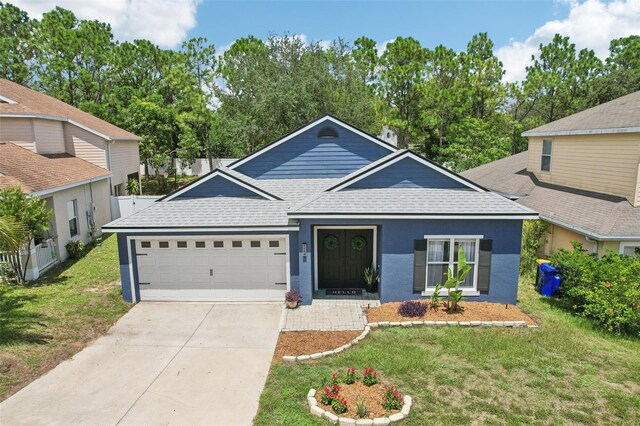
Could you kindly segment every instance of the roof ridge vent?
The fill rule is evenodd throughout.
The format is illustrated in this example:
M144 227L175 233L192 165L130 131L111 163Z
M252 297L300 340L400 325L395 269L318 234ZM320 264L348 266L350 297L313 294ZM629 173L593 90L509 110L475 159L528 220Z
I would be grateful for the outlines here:
M330 139L336 138L340 137L336 129L332 127L327 126L322 128L321 128L318 133L318 138L323 139Z

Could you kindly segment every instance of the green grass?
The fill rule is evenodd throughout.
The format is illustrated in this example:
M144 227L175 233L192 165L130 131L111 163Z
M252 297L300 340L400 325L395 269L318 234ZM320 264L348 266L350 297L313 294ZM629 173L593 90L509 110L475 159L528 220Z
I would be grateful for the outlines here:
M398 386L403 393L411 395L415 401L410 416L401 424L408 425L483 423L488 424L640 424L640 341L607 334L596 329L586 319L575 317L535 294L530 284L524 282L521 286L521 307L539 322L540 329L428 328L393 328L374 331L360 344L337 356L302 364L273 364L260 400L260 406L255 425L320 425L329 423L309 415L305 396L310 388L318 388L331 372L370 366L381 372L385 381Z
M107 331L109 327L129 309L130 305L123 301L120 293L116 238L112 236L105 240L101 246L94 247L80 260L66 262L35 282L24 286L0 284L0 400L4 399L45 372L54 367L61 361L72 356L89 343Z

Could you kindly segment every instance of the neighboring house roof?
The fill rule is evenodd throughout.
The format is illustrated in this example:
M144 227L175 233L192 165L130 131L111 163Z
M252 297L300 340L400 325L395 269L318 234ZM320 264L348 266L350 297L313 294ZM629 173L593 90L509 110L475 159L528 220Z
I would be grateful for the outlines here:
M305 178L296 172L297 178L251 178L233 167L219 168L160 200L148 208L126 218L117 220L103 227L104 231L154 233L163 230L180 230L209 228L215 230L254 228L294 230L299 226L294 219L308 217L364 217L408 219L431 218L478 218L527 219L537 217L537 213L489 191L458 175L408 150L398 150L365 133L357 135L363 144L383 144L386 148L381 155L356 171L336 178ZM308 153L331 144L335 149L335 141L325 143L321 140L314 147L305 145L310 151L298 152L296 146L288 147L300 156L318 158ZM261 166L279 164L272 157L253 154L247 157L254 161L265 161ZM322 130L328 121L350 129L354 129L331 116L314 122ZM411 179L403 174L410 168L412 173L428 179ZM365 178L375 180L362 187L351 186L357 182L363 182ZM319 166L308 160L308 167L314 171ZM277 141L269 146L282 146L283 141ZM308 132L303 141L309 143ZM244 164L242 159L234 164ZM269 149L257 151L264 153Z
M66 121L83 128L109 140L140 140L143 139L125 130L52 97L5 79L0 79L0 116L29 117L37 117L62 121Z
M77 185L87 181L109 177L112 173L81 159L67 154L41 155L11 143L0 142L0 188L19 185L27 193L36 193L49 192L54 189Z
M631 133L640 132L640 90L597 106L563 118L525 132L521 135L529 137L534 136L574 135L617 133Z
M508 197L516 199L518 203L539 212L541 218L548 221L600 240L640 239L640 208L634 207L624 198L549 184L540 181L531 173L526 170L528 151L486 164L462 173L462 175Z

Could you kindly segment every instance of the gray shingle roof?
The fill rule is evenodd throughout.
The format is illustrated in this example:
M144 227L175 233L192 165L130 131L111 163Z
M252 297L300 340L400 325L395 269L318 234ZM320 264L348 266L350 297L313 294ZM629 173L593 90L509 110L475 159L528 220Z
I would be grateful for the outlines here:
M287 203L283 201L273 201L257 198L212 197L208 198L178 199L156 202L149 207L129 217L117 220L103 227L107 231L111 228L160 228L167 227L172 228L187 227L191 228L204 227L238 227L261 226L287 226L289 220L286 215L288 207Z
M596 238L635 237L640 238L640 207L634 207L624 198L547 184L537 180L534 175L526 171L527 161L527 152L519 154L474 168L462 173L462 175L477 182L481 185L506 195L519 197L517 202L540 213L541 217L579 230Z
M640 90L597 106L524 132L522 136L547 136L569 134L608 133L631 132L640 132Z
M489 192L478 192L473 190L418 188L383 188L379 189L357 189L323 193L314 199L308 200L289 212L293 214L373 214L441 215L527 215L533 212L508 200Z

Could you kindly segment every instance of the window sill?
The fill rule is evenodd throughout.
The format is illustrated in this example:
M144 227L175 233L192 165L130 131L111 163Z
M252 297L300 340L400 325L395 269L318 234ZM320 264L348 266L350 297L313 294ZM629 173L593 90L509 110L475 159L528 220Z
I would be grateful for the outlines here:
M476 296L480 296L480 292L474 289L462 289L463 293L462 292L463 296L472 297ZM428 289L420 294L424 297L429 297L433 295L434 288L430 289ZM439 295L442 296L447 296L449 291L446 289L442 289Z

